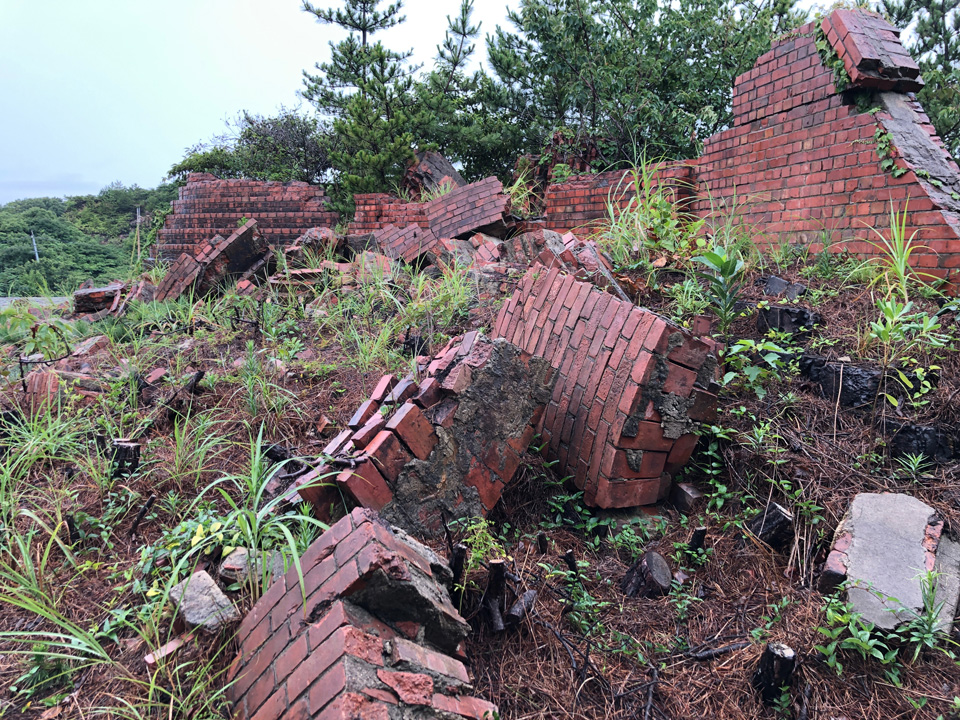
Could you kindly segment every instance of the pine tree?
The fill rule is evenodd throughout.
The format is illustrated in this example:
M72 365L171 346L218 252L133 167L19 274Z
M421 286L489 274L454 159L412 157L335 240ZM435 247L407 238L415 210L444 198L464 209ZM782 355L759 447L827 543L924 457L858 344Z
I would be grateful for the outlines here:
M317 74L304 73L304 89L300 94L314 104L321 116L332 119L333 136L330 158L335 171L334 196L340 209L349 211L352 195L359 192L379 192L391 190L397 183L406 163L412 156L412 141L416 115L412 76L419 68L408 64L412 51L395 52L373 38L379 32L396 26L405 21L400 0L380 9L381 0L346 0L343 8L318 8L304 0L303 9L322 23L335 25L347 31L347 37L339 42L330 42L331 57L329 62L316 64Z

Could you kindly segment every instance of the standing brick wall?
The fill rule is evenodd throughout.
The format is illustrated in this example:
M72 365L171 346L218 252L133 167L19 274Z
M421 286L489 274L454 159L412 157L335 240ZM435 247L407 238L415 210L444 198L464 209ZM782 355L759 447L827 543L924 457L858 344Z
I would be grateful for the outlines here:
M307 229L317 226L332 227L339 221L339 214L328 210L324 188L300 182L267 182L248 180L219 180L207 173L196 173L188 176L186 185L179 190L179 199L172 202L173 210L158 234L157 255L166 260L177 259L182 252L195 256L200 246L217 234L228 236L236 229L241 218L256 219L261 233L268 244L277 246L294 241Z
M859 111L853 99L835 91L832 72L822 64L815 45L815 25L810 23L760 57L752 70L736 79L733 98L735 126L707 140L696 170L701 199L695 210L704 215L713 207L733 208L761 245L785 242L805 244L817 249L825 242L841 242L836 246L865 257L878 253L870 242L878 239L869 228L888 229L891 201L898 212L909 204L908 234L916 230L925 249L918 254L918 264L932 274L944 277L949 269L960 267L960 204L916 174L905 152L915 143L896 123L896 115L906 115L905 124L919 130L935 152L933 128L912 95L883 91L870 102L884 109L873 114ZM882 167L875 136L878 130L890 133L894 147L902 149L897 165L907 171L899 177ZM940 145L941 163L956 175L956 164L950 162ZM851 42L857 38L847 35L839 44ZM852 11L836 11L829 19Z
M409 225L417 225L422 228L429 228L429 223L424 211L424 205L417 203L409 203L387 194L359 194L354 196L355 208L354 217L349 227L349 234L359 234L372 233L391 225L403 228Z
M557 231L584 230L609 219L609 205L614 205L619 212L636 200L636 184L630 172L620 170L574 177L566 182L549 185L545 193L545 227ZM657 188L666 190L669 197L676 203L682 205L689 203L695 192L694 164L688 161L677 163L661 163L652 170L649 189Z
M749 72L737 77L733 91L733 127L707 139L701 157L672 169L666 179L691 211L704 218L734 211L742 225L760 246L785 242L806 245L817 251L825 242L863 257L877 254L876 237L869 228L888 229L891 200L896 211L909 210L907 234L917 233L917 264L928 274L943 277L960 267L960 202L953 197L960 192L960 171L948 155L912 92L922 86L917 67L898 41L899 32L877 16L859 11L837 10L823 21L823 29L851 76L851 89L880 91L869 101L879 112L860 112L852 92L837 92L831 70L824 66L815 47L816 24L812 22L773 44ZM587 227L608 217L607 201L623 174L618 171L573 179L547 188L546 227L560 231ZM889 133L900 177L882 167L875 136L877 132ZM628 200L634 195L628 191L619 200Z

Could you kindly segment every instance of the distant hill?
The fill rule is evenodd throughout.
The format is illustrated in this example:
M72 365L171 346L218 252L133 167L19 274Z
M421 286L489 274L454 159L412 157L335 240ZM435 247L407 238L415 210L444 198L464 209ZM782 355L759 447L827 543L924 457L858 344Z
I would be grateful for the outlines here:
M133 256L137 206L141 207L141 243L145 244L154 219L161 222L177 192L176 185L163 184L153 190L113 183L94 195L59 198L33 198L14 201L0 206L0 295L21 295L68 294L89 277L98 283L127 277ZM36 239L40 261L36 262L31 237L31 230Z

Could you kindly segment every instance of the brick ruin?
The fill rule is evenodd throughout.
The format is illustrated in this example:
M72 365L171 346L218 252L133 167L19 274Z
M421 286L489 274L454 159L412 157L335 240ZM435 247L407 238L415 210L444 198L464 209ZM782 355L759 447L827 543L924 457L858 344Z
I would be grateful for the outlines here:
M864 257L877 253L870 228L889 228L890 201L898 212L909 205L908 230L925 246L917 255L920 268L941 278L960 267L960 170L944 149L913 93L923 85L917 66L900 44L898 31L876 15L860 10L836 10L818 25L812 22L775 41L750 71L736 78L733 90L733 126L705 140L701 157L658 166L652 180L690 213L703 217L734 211L758 244L800 243L818 251L825 243ZM289 242L310 226L334 226L339 216L327 210L323 189L303 184L216 179L203 173L191 175L159 235L158 255L171 261L184 252L193 254L212 234L230 234L241 217L257 218L264 236L273 246ZM504 236L513 224L499 181L489 177L426 203L406 202L387 194L363 194L355 196L356 212L348 231L351 235L387 231L406 239L403 255L485 225L495 235ZM543 216L534 223L554 231L580 231L608 217L608 201L621 208L635 197L628 173L617 171L582 175L545 187ZM841 88L817 52L816 39L822 32L849 78Z
M235 179L221 180L207 173L193 173L188 176L186 183L179 191L179 198L172 203L173 210L158 233L156 255L167 261L176 260L182 253L197 254L202 245L215 235L229 236L236 230L241 219L257 219L262 236L270 245L287 244L299 237L305 229L316 226L334 227L340 216L327 208L327 199L322 187L301 182L267 182Z
M294 567L274 581L241 623L235 636L240 650L228 673L228 695L235 717L262 720L290 718L397 720L401 718L485 720L497 712L494 705L473 696L461 646L470 628L452 605L446 586L453 579L445 561L403 532L391 528L375 512L357 509L330 527L300 558L303 585Z
M898 31L876 15L859 10L836 10L818 26L812 22L774 42L770 51L760 57L753 69L737 78L733 89L733 126L707 139L700 158L658 166L651 179L691 214L704 217L732 211L760 245L801 244L816 251L826 243L860 256L876 255L871 228L888 229L891 200L896 211L909 210L907 233L917 232L919 266L928 274L943 278L960 268L960 171L944 149L913 93L923 85L916 65L900 44ZM587 227L609 218L608 201L621 208L635 197L628 172L614 171L577 176L548 186L544 194L544 216L535 222L550 230L584 232ZM384 195L357 196L357 214L349 232L375 232L389 225L428 227L418 206ZM851 80L838 90L832 70L824 65L815 46L818 33L823 32Z

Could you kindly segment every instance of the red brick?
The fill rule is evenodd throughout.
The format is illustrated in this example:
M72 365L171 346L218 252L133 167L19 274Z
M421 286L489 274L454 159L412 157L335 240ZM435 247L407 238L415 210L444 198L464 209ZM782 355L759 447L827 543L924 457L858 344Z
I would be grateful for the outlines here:
M434 377L430 377L420 385L420 390L416 397L413 398L414 403L424 409L429 408L441 401L440 385L439 381Z
M372 400L367 400L360 406L348 422L348 427L355 431L359 429L369 421L374 415L378 413L379 405Z
M429 456L438 440L432 426L417 406L412 403L406 403L388 420L387 429L394 431L414 455L421 460L426 460Z
M380 511L392 498L392 494L383 477L373 462L367 461L358 463L356 468L343 470L336 478L337 484L349 493L357 502L366 507Z
M388 484L393 485L402 469L412 458L400 441L393 433L384 430L376 435L365 450L365 455L370 457Z
M668 361L667 364L668 372L662 388L663 393L671 393L683 397L689 397L694 388L694 384L697 378L697 373L692 370Z
M343 663L337 663L315 681L310 689L308 698L311 711L314 717L342 692L346 689L346 675ZM342 717L338 715L333 717Z
M393 389L396 385L398 381L396 377L392 375L384 375L378 382L371 394L370 399L377 403L381 403Z
M626 449L649 450L660 452L668 452L674 447L674 440L664 437L662 426L658 423L641 420L638 424L638 431L635 437L629 437L622 434L618 436L615 445Z
M398 405L411 398L419 392L419 386L412 378L408 377L400 381L388 394L384 401L385 404L394 404Z
M354 433L351 439L353 444L356 449L360 450L364 449L377 434L385 428L387 420L383 415L378 412L371 417L361 428Z
M676 440L673 447L670 451L666 462L665 471L671 474L675 474L690 458L699 440L699 435L691 433L682 436Z

